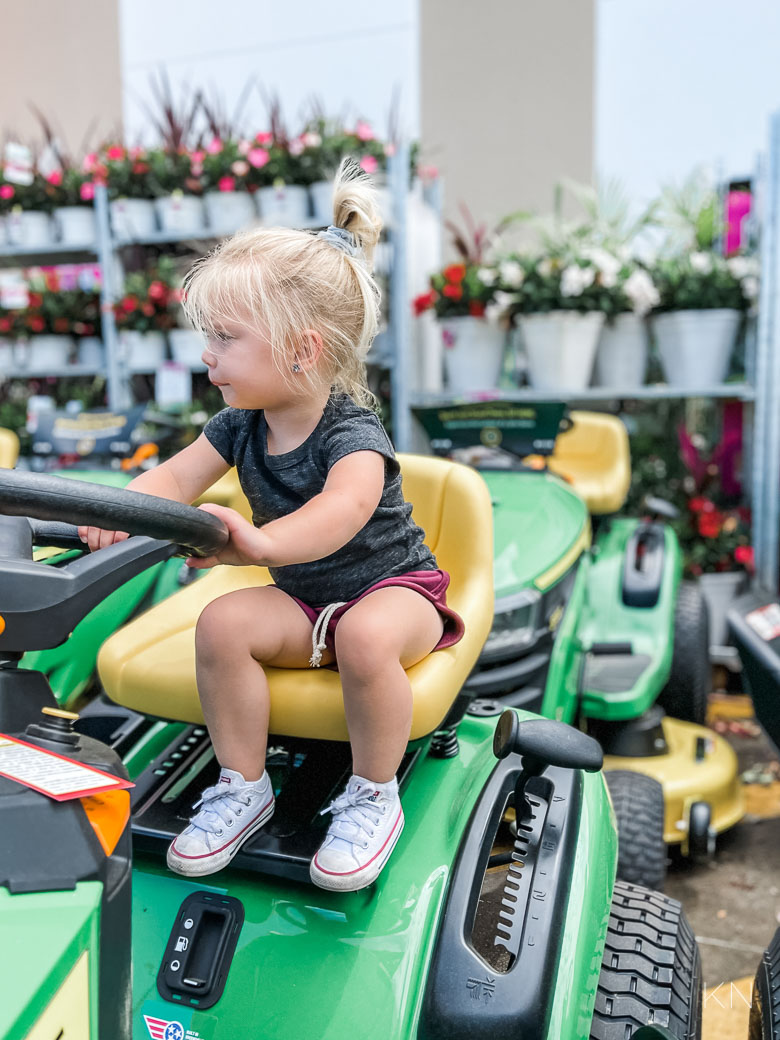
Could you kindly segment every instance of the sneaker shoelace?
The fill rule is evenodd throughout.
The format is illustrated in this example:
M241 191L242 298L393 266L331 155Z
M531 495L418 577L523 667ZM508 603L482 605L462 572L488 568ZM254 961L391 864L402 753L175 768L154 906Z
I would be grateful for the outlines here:
M251 806L251 798L224 791L224 786L219 784L204 790L198 802L193 805L193 809L200 810L190 821L190 825L206 832L221 836L225 826L229 828L233 826L237 817L242 815L245 807Z
M369 786L355 791L345 792L319 812L321 816L329 812L334 816L328 829L328 835L342 840L352 845L358 845L365 850L369 847L366 837L373 837L381 818L386 812L386 803L380 807L370 800L374 792Z

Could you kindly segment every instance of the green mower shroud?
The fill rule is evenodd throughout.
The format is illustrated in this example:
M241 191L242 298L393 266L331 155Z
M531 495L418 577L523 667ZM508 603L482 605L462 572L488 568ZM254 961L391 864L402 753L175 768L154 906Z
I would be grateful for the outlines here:
M0 978L0 1034L6 1040L23 1040L54 1008L53 1035L170 1040L316 1037L320 1040L363 1038L578 1040L624 1036L652 1018L661 1028L643 1027L642 1038L699 1037L701 982L695 941L677 903L643 889L615 882L617 838L596 744L577 730L520 712L486 713L484 707L460 720L455 757L436 757L430 737L411 745L401 784L406 823L390 866L369 889L349 894L328 893L296 880L241 870L243 850L231 870L194 882L168 873L161 856L130 850L128 827L104 857L77 803L54 804L0 776L0 804L17 837L0 849L0 918L4 940ZM197 893L208 927L242 907L230 937L236 948L221 978L225 988L211 1005L193 996L163 999L160 976L172 967L171 950L187 951L191 920L183 909ZM7 629L0 636L2 699L29 687L41 700L46 682L18 676L13 657L23 632L36 636L34 619L26 617L24 585L16 577L6 599ZM80 575L95 575L95 596L113 581L111 568L142 567L170 555L171 545L136 537L81 562ZM515 841L504 902L487 915L482 903L493 844L511 800L526 805ZM142 777L158 772L159 730L124 755L143 799ZM119 963L130 942L128 932L111 926L112 900L128 899L132 857L132 999ZM102 864L97 879L84 867L83 880L68 880L76 865L62 836L69 833L74 849L90 847ZM125 769L108 747L82 737L82 756L121 776ZM202 728L159 724L183 744L162 767L203 734ZM35 827L13 812L13 799L49 817L51 827ZM211 968L198 952L199 922L187 968L196 978ZM81 1018L65 1023L62 996L66 989L81 1000ZM0 532L8 545L24 545L24 519L12 527ZM61 614L48 638L67 638L69 617L66 600ZM202 526L213 517L179 506L180 515ZM108 1032L96 1025L103 1014L128 1025ZM11 555L8 575L32 573ZM49 850L40 856L43 833Z

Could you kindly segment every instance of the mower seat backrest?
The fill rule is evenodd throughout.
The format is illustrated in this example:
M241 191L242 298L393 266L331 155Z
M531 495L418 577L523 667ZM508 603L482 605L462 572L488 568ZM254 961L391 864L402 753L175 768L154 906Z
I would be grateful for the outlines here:
M465 635L457 645L432 654L408 670L414 698L411 739L421 738L438 728L476 662L491 626L493 610L493 580L492 507L487 487L475 469L432 457L401 455L404 494L413 506L413 518L426 531L426 542L435 553L440 567L451 574L448 602L465 620ZM194 628L201 612L210 601L231 591L271 583L266 568L220 566L136 619L105 641L97 664L106 691L113 701L141 713L199 724L203 719L195 682ZM347 741L348 737L338 672L331 669L267 669L271 699L270 729L274 735Z
M18 457L20 444L17 435L11 430L4 428L0 428L0 468L5 468L10 469L15 467Z
M631 477L630 449L626 428L620 419L610 415L581 411L574 411L569 414L574 426L557 438L553 455L548 460L549 469L570 482L586 503L592 516L615 513L622 507L629 489Z

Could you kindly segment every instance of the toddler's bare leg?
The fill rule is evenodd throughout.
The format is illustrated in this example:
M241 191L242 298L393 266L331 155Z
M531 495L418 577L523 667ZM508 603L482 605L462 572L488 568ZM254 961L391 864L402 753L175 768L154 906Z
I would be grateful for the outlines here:
M422 595L404 587L386 587L366 596L343 615L336 628L336 653L343 689L346 715L352 748L354 773L378 783L388 782L394 777L409 739L412 715L412 694L405 670L431 652L442 635L443 621L436 607Z
M264 770L269 717L269 690L262 664L283 667L306 667L311 653L312 624L295 601L276 587L264 586L229 593L210 603L201 614L196 628L196 656L197 684L204 715L219 763L224 767L240 772L248 782L259 779ZM327 652L322 659L326 665L334 658Z

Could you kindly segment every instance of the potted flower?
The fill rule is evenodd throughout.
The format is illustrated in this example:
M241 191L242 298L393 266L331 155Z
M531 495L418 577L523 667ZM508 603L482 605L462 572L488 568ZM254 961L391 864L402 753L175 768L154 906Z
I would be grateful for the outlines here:
M93 246L96 239L96 227L93 203L94 195L94 185L92 175L77 165L59 141L48 119L35 108L36 114L44 135L45 147L38 160L39 170L45 181L45 190L51 201L56 234L61 243L76 246Z
M598 248L590 252L601 271L601 284L605 290L604 299L606 318L597 347L594 382L599 386L616 388L633 389L644 383L647 364L648 344L647 315L660 300L658 291L648 270L639 262L629 257L619 258Z
M177 292L172 284L171 273L168 265L161 265L156 268L145 271L133 272L126 277L123 295L114 304L114 317L119 334L120 356L130 372L154 372L166 358L166 332L172 328L175 322L173 307L178 301Z
M47 373L51 369L60 369L73 359L76 346L70 312L71 302L63 292L44 291L29 291L27 307L20 312L19 318L21 329L20 336L21 358L23 366L38 372Z
M731 356L743 319L758 292L758 267L751 258L739 256L727 260L721 254L720 245L724 232L724 222L720 198L697 170L684 184L665 188L658 205L658 214L667 236L652 272L661 297L651 324L667 382L685 389L706 388L723 382L727 375Z
M16 360L15 349L21 330L20 316L18 311L11 309L0 307L0 381L2 381L3 375L13 368Z
M746 508L719 508L711 498L704 495L697 495L689 498L687 513L682 519L681 542L684 550L687 572L698 579L707 604L710 622L710 642L712 646L723 646L728 642L727 613L734 600L743 591L748 576L754 569L753 549L750 543L750 514Z
M157 222L153 199L154 194L150 181L151 169L146 149L139 146L127 148L120 143L112 143L105 146L100 153L90 153L85 158L81 167L97 181L105 183L107 188L111 223L114 234L121 239L141 239L157 230Z
M46 182L37 169L24 166L20 168L5 162L0 169L0 212L4 213L5 237L10 245L25 248L49 248L55 240L55 232L51 219L53 204Z
M716 386L725 380L744 314L754 302L758 291L758 266L752 258L739 256L727 259L710 250L697 250L665 258L658 258L651 274L661 296L651 323L667 383L687 389Z
M203 197L208 223L214 233L227 235L252 224L256 218L256 209L250 193L255 187L250 181L249 174L253 168L248 157L252 151L254 160L258 160L257 151L248 139L223 139L215 134L209 141L205 148L192 153L191 174L200 177L204 193Z
M155 195L155 210L162 230L181 235L197 235L205 232L206 218L202 196L203 192L201 152L197 150L191 153L182 146L178 148L162 147L150 150L147 155L149 167L149 183Z
M576 391L589 386L599 337L609 307L616 260L604 251L591 250L571 242L534 254L510 254L499 263L499 291L509 317L519 326L527 355L529 380L535 388L554 391Z

